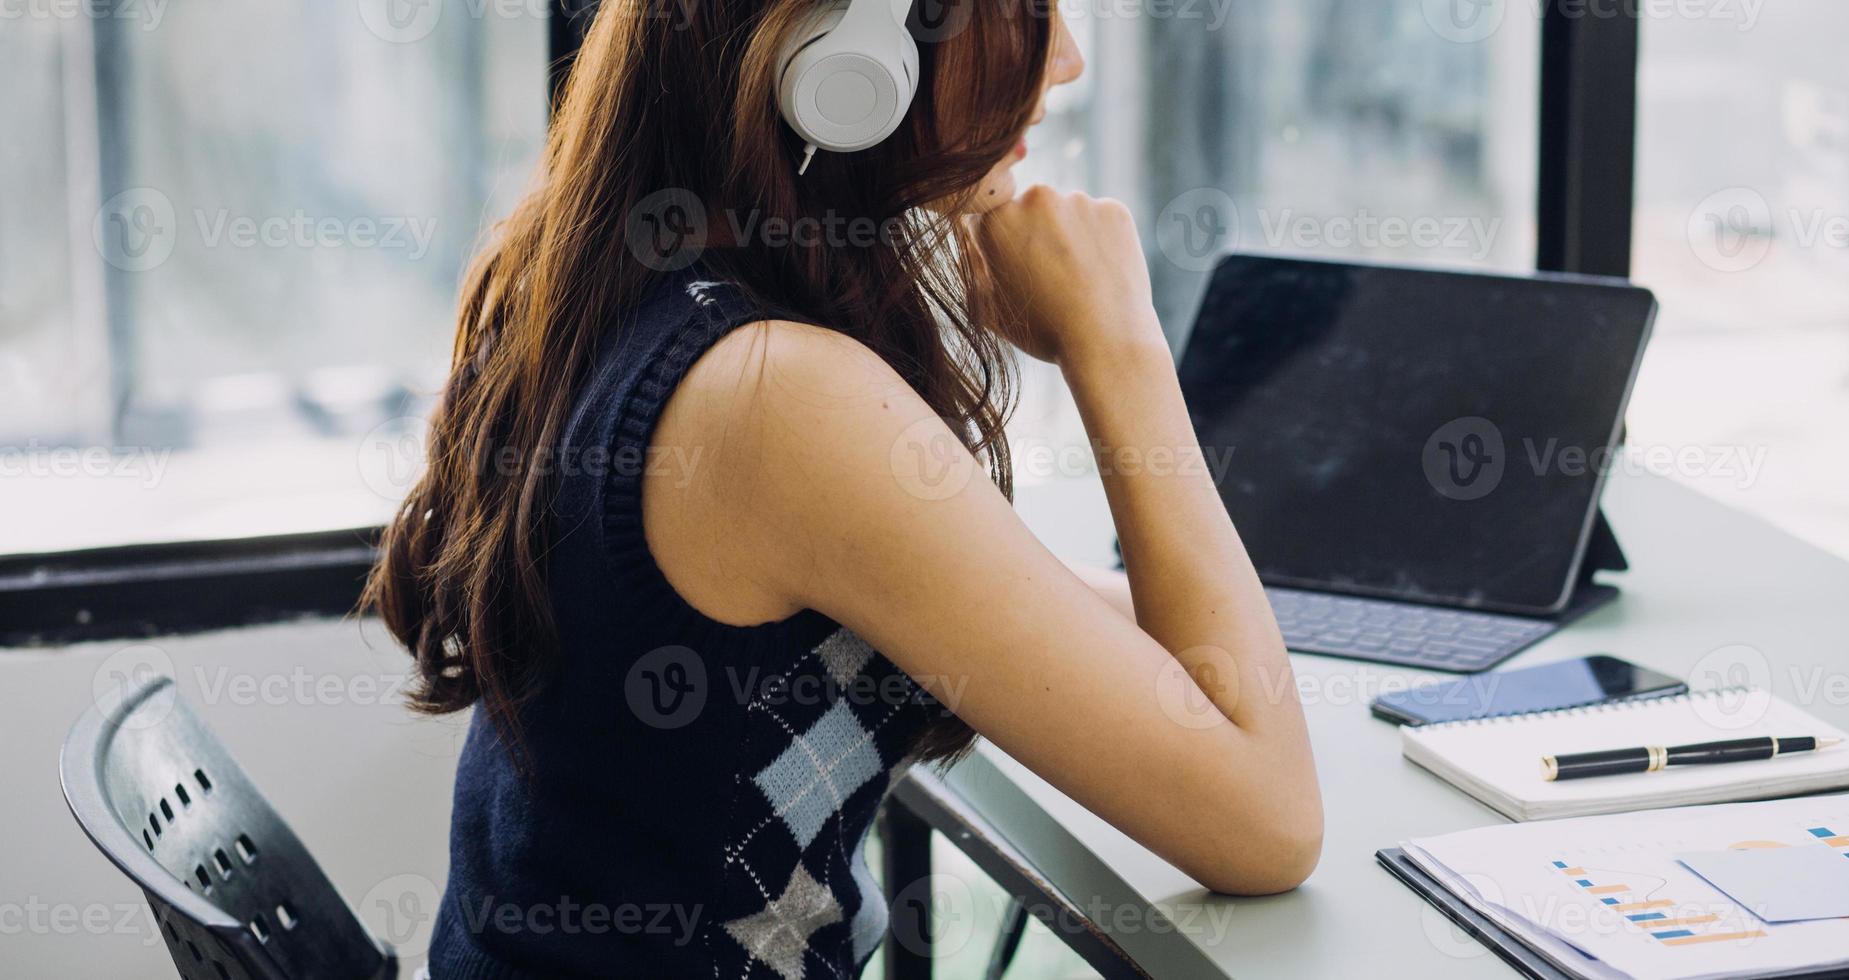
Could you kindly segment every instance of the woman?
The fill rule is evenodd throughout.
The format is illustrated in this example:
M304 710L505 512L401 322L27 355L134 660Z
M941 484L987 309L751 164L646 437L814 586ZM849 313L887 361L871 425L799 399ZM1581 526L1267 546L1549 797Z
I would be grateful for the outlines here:
M451 874L430 956L435 978L605 976L800 977L856 976L883 934L886 910L861 856L874 811L907 764L956 759L979 733L1211 889L1256 895L1293 888L1311 872L1321 847L1321 807L1295 683L1260 585L1202 465L1156 316L1133 222L1122 205L1034 187L1017 196L1013 173L1048 90L1083 70L1070 34L1044 5L962 0L919 43L918 94L897 132L868 150L814 155L779 117L776 73L792 35L812 22L818 0L727 0L675 7L607 2L591 26L558 110L540 186L499 229L466 282L453 371L433 423L429 468L389 530L369 601L416 658L423 711L477 709L455 782ZM1128 573L1080 576L1051 556L1012 512L1004 419L1011 344L1062 369L1096 446Z

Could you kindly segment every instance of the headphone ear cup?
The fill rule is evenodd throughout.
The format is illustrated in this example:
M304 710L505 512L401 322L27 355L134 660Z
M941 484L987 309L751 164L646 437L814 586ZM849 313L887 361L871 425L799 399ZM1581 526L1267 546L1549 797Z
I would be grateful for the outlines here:
M869 30L863 17L858 28L841 29L849 4L839 3L821 11L814 22L795 33L791 49L782 60L779 84L779 105L785 121L808 143L837 153L868 148L885 139L898 127L914 98L917 86L918 52L915 42L901 24Z
M919 52L917 43L908 30L899 31L898 47L900 48L901 74L902 83L899 116L903 117L916 97L919 73Z

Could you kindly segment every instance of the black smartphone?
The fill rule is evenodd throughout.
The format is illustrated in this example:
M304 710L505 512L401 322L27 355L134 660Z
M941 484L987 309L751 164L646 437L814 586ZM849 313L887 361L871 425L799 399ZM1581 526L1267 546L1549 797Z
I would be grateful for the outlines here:
M1593 655L1584 658L1516 670L1485 672L1455 681L1436 683L1384 694L1372 701L1371 711L1376 717L1399 724L1416 725L1574 707L1608 702L1674 695L1688 691L1685 681L1608 655Z

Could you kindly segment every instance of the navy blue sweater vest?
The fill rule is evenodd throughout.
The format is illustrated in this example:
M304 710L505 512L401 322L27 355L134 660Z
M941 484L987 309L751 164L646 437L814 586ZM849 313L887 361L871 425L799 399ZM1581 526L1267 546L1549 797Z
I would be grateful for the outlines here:
M885 932L886 906L864 863L864 843L876 809L905 767L918 732L943 709L884 657L818 612L745 629L721 624L697 612L667 582L644 541L639 498L645 471L684 479L701 460L649 445L661 408L694 361L729 330L763 316L726 285L703 280L696 268L665 276L638 309L624 312L582 393L562 447L546 570L561 641L560 663L524 716L531 772L518 773L492 725L478 711L469 732L455 781L449 880L433 935L430 963L434 980L490 978L683 977L749 980L856 977Z

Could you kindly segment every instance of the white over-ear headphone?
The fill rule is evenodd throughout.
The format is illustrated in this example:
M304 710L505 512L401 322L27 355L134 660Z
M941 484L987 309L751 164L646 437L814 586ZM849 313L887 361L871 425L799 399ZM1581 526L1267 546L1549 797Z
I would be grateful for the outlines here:
M787 43L779 63L779 104L782 117L806 143L799 174L804 172L817 147L839 153L866 149L884 140L898 127L913 99L917 86L918 50L905 22L913 0L835 0L812 15Z

